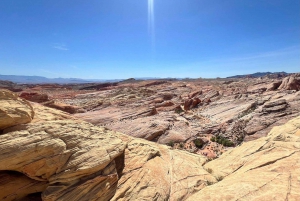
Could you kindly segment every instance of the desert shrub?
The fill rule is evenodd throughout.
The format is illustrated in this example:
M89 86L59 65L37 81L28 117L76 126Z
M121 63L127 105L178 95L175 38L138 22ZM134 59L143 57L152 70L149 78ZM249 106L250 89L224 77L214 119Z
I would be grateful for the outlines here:
M173 141L169 141L171 142L167 143L167 145L173 147L174 146L174 142Z
M224 137L220 136L216 136L218 137L212 137L211 140L213 142L217 142L218 144L222 144L224 146L229 147L233 147L234 145L234 143L228 139Z
M179 114L183 112L184 111L180 108L176 108L175 111L175 113Z
M200 149L202 148L204 144L203 140L200 139L196 139L193 141L196 147Z
M182 143L181 142L179 146L181 147L179 148L184 148L184 144Z
M214 184L215 183L207 180L206 182L207 186Z

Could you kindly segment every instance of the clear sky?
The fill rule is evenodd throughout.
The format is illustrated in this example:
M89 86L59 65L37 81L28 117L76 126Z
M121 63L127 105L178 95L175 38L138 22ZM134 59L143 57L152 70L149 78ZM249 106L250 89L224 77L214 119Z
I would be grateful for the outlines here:
M9 75L35 75L51 77L106 79L140 77L225 77L231 75L270 71L300 72L300 0L153 0L153 11L149 25L148 0L20 0L0 0L0 74Z

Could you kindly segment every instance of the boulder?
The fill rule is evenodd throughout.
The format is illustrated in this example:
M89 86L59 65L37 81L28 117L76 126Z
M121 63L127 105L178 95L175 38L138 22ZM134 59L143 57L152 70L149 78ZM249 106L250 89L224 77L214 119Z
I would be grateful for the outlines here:
M147 141L140 139L135 139L125 136L119 136L128 143L125 153L125 165L122 176L119 181L116 193L111 201L147 200L184 200L194 193L206 187L206 181L215 181L215 178L210 175L202 166L206 160L204 156L192 154L177 150L173 150L166 146Z
M184 110L189 110L198 106L199 103L201 103L201 100L198 98L193 98L189 99L186 99L184 103Z
M200 102L201 104L201 100L198 98L194 98L192 104L192 108L196 107Z
M184 106L184 110L189 110L190 109L193 102L193 100L191 99L187 99L186 101L185 99Z
M279 86L281 85L282 81L278 81L270 83L267 87L267 91L272 91L278 89Z
M16 171L22 173L31 179L47 183L47 187L42 193L42 197L44 201L61 200L98 200L96 199L108 200L114 195L117 185L118 178L123 165L118 158L123 156L125 144L117 137L115 133L104 129L95 127L88 123L80 122L75 122L71 120L61 120L59 121L50 121L27 124L21 128L17 127L16 131L11 127L10 132L0 135L0 170ZM3 188L11 183L2 183L1 187ZM20 182L20 186L25 185Z
M299 91L300 89L300 73L295 73L297 74L294 74L283 79L282 83L279 87L278 89L281 90L294 90Z
M34 112L32 106L27 101L20 98L18 96L7 90L0 89L0 130L2 130L8 127L9 127L20 124L28 123L32 120L34 116Z

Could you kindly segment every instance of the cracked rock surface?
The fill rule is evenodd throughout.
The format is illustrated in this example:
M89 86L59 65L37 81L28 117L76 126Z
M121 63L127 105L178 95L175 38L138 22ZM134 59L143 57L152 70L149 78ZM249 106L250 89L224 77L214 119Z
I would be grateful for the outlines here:
M187 200L257 200L300 200L300 138L300 116L285 124L272 129L268 136L249 142L244 143L239 147L225 153L219 158L208 163L203 168L210 169L213 175L217 178L224 178L223 180L211 185L196 193Z
M125 153L125 167L118 183L118 187L115 196L111 199L123 201L132 200L184 200L194 193L206 187L207 180L215 181L215 178L206 171L202 166L207 159L203 156L192 154L178 150L173 150L166 146L158 144L141 139L137 139L122 135L121 138L128 143Z
M32 107L29 102L20 98L16 95L7 90L1 89L0 90L0 130L4 129L8 127L24 123L28 123L32 120L34 116L34 112Z
M34 123L28 124L20 130L7 133L0 136L0 170L7 170L20 172L32 179L45 182L49 184L43 193L43 200L79 200L90 196L91 200L95 200L99 197L104 196L105 200L109 199L116 185L118 178L115 161L116 158L124 152L125 144L110 131L92 126L91 124L82 122L78 123L71 120L59 120L55 121L49 121L41 123ZM103 187L109 185L106 192ZM93 195L96 191L97 196Z

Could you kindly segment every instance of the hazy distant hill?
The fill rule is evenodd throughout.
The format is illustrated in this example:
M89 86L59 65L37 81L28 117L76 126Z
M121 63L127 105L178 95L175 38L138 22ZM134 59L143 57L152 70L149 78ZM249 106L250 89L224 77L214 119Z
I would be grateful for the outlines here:
M28 76L10 75L0 75L0 80L12 81L11 82L22 84L20 83L27 84L32 84L51 83L63 84L72 83L82 83L101 82L115 82L120 80L108 80L94 79L88 80L76 78L48 78L40 76Z
M228 78L238 78L253 77L253 78L262 77L268 75L279 75L286 76L289 74L285 72L256 72L258 73L248 74L242 75L238 75L227 77Z

